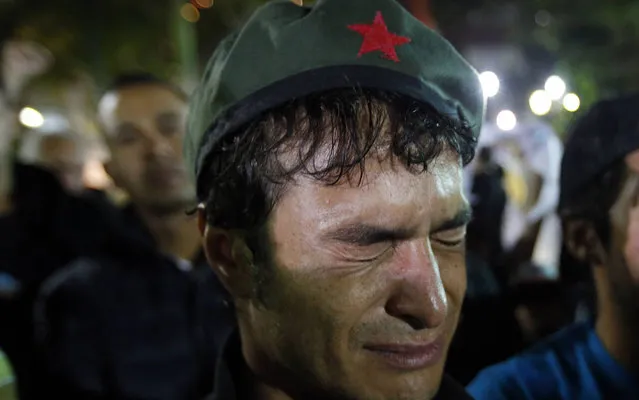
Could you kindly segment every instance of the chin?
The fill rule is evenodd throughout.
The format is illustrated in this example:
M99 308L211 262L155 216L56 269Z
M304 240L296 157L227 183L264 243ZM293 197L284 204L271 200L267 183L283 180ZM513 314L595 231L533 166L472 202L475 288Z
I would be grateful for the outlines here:
M427 370L419 371L398 373L397 375L392 375L385 371L380 371L378 374L370 375L379 377L373 383L377 388L379 395L377 398L382 399L422 400L434 398L440 386L443 374L443 368L433 366Z

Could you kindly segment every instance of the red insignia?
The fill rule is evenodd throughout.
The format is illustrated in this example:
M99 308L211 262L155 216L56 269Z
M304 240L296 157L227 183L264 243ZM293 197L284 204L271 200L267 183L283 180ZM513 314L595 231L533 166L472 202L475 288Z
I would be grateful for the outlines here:
M363 35L364 40L359 52L358 57L370 52L381 51L384 58L397 62L400 62L396 50L397 46L403 45L411 42L411 38L400 36L389 32L388 28L384 21L381 11L377 11L374 22L370 25L362 24L349 25L348 28Z

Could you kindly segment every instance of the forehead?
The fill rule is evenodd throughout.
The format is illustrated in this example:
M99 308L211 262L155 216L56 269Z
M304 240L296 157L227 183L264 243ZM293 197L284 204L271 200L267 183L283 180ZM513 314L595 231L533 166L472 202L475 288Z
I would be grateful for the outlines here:
M394 165L389 161L380 162L376 160L367 161L364 177L361 184L345 181L333 186L328 186L307 177L299 177L287 188L274 211L272 223L275 229L287 229L295 225L313 228L318 231L329 230L341 224L354 223L366 223L389 227L406 227L421 229L418 225L422 223L426 225L450 218L467 205L462 188L462 167L458 156L451 151L443 153L431 162L427 172L415 173L409 171L401 165Z
M102 123L108 127L123 121L130 122L135 122L141 119L155 117L158 113L171 112L185 112L187 107L186 102L170 90L160 85L154 84L142 84L119 89L107 93L101 100L98 109L98 115Z

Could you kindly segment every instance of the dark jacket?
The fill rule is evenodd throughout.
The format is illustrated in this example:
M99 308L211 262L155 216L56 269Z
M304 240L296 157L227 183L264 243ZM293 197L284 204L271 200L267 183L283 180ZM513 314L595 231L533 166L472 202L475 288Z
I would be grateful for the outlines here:
M213 393L204 400L249 400L250 398L247 392L250 388L244 377L249 376L248 367L243 358L241 351L241 345L238 332L230 332L226 340L223 345L217 364L215 374L215 388ZM444 376L438 393L433 400L471 400L473 399L462 386L447 376Z
M220 339L233 325L233 311L228 307L224 290L202 256L193 261L191 271L182 270L177 260L158 252L150 234L140 222L132 208L128 208L120 217L114 216L110 234L98 256L78 260L68 267L52 276L45 284L36 311L38 338L44 350L46 365L58 392L63 396L87 399L119 399L180 400L197 399L211 390L211 382Z
M0 346L7 356L14 370L18 392L21 400L40 399L47 394L42 387L39 367L41 363L34 349L33 328L33 304L43 281L53 273L79 256L94 254L100 246L106 234L100 217L106 208L112 208L105 199L96 195L77 197L67 195L54 176L42 169L17 164L14 169L14 190L12 196L14 208L11 214L0 216L0 272L16 280L20 289L13 298L0 298Z
M65 194L53 177L34 168L21 167L17 170L15 212L0 223L0 233L8 242L2 241L1 268L17 278L24 288L16 299L4 305L10 313L2 315L2 327L8 327L1 343L15 369L21 400L55 397L74 399L192 399L210 391L210 377L213 373L217 336L233 325L232 311L224 306L224 291L202 258L194 262L190 273L179 269L177 261L159 253L152 238L132 208L120 210L95 194L78 198Z

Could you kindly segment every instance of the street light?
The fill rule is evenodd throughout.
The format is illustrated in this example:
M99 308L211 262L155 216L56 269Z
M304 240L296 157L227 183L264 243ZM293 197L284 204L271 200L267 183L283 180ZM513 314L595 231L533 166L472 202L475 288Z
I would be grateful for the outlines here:
M499 91L500 87L500 81L498 77L494 72L490 71L484 71L479 76L481 84L484 94L487 98L495 96Z
M508 110L503 110L498 113L496 119L496 123L498 128L503 131L510 131L515 128L517 124L517 120L516 116L512 111Z
M44 117L40 112L33 108L29 107L25 107L20 111L19 116L19 120L21 124L29 128L37 128L41 127L44 123Z
M560 100L566 92L566 84L563 79L558 76L554 75L547 79L545 86L545 90L549 95L552 100Z
M564 97L563 101L563 105L566 110L570 112L576 112L580 107L580 100L579 96L574 93L569 93Z
M535 90L531 95L529 99L529 105L532 112L536 115L540 116L545 115L549 113L552 107L552 100L550 96L546 91L542 90Z

